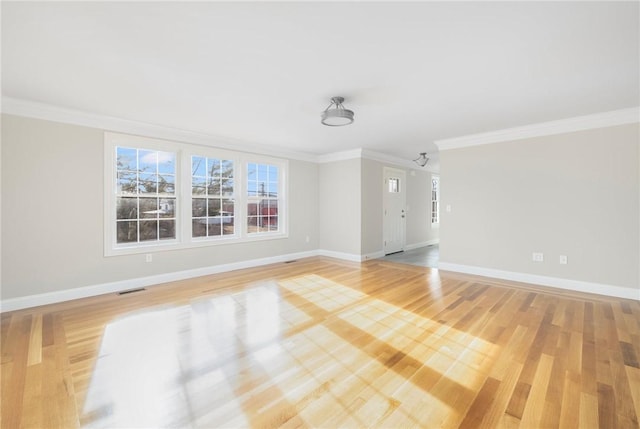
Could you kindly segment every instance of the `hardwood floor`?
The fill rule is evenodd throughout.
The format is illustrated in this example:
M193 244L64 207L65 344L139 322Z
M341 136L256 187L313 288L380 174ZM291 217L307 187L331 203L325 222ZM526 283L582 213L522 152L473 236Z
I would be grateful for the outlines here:
M114 294L1 314L2 362L2 427L70 428L75 427L390 427L404 427L637 428L640 405L640 302L545 290L376 260L357 265L321 257L164 284L125 295Z

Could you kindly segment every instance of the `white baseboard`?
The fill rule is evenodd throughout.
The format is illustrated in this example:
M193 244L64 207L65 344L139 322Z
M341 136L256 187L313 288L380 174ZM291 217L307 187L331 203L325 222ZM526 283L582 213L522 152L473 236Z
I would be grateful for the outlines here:
M439 239L433 239L427 241L405 245L404 251L405 250L406 251L428 246L436 244L439 244Z
M385 256L384 251L381 250L379 251L367 254L362 255L361 257L361 261L365 261L367 260L381 258Z
M230 271L283 262L318 255L318 251L314 250L251 260L175 272L131 279L88 286L29 296L0 300L0 312L5 312L88 297L117 292L143 287L147 287L164 283Z
M361 255L324 250L314 250L289 254L200 268L100 284L23 297L8 299L0 301L0 312L5 312L105 294L142 287L147 287L164 283L219 273L271 264L320 255L355 262L378 258L385 255L382 251ZM640 300L640 290L616 286L572 280L521 273L504 271L479 267L440 262L438 268L444 270L552 287L569 290L636 300Z
M640 290L631 288L567 279L543 276L525 273L505 271L494 269L443 262L438 263L438 270L451 271L513 281L581 292L634 300L640 300Z
M347 253L327 250L320 249L317 252L318 255L340 259L355 262L362 262L363 255Z

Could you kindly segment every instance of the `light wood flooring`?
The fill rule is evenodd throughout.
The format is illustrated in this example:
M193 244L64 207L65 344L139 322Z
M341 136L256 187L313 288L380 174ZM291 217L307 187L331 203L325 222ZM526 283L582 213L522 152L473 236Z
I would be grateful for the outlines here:
M358 264L319 257L160 285L125 295L108 295L1 314L2 384L1 424L3 428L146 427L269 428L404 427L637 428L640 409L640 302L577 294L569 294L376 260Z

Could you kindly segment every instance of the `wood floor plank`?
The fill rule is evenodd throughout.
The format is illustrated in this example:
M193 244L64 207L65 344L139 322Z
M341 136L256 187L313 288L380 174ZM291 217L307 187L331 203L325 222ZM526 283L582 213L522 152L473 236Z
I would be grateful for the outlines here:
M35 427L43 428L172 426L215 427L377 427L544 428L639 427L640 397L640 302L573 293L374 260L362 264L316 257L153 286L135 294L103 296L1 314L0 322L2 394L0 426L4 428Z

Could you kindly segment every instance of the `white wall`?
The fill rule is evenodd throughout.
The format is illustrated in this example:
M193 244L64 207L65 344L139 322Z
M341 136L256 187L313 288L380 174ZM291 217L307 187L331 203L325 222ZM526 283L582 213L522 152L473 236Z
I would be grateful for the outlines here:
M318 164L289 160L289 238L155 253L152 263L146 263L144 255L104 257L103 218L104 143L103 130L3 114L2 133L2 300L143 277L308 251L318 249Z
M378 254L379 257L384 252L383 241L383 164L377 161L366 159L361 159L362 175L362 193L361 197L362 211L361 227L362 245L362 255Z
M407 240L406 244L409 249L439 242L439 228L432 227L431 222L431 181L433 173L426 170L408 170L407 175Z
M627 293L640 299L639 289L640 241L639 237L640 195L639 124L632 124L444 151L440 153L442 206L451 205L451 213L442 210L440 256L442 263L548 277L636 290ZM532 252L544 252L544 263L532 262ZM559 255L568 255L568 265L559 264ZM596 293L606 293L606 288L600 288Z
M361 167L360 159L350 159L319 164L319 248L324 251L360 257L361 251Z

